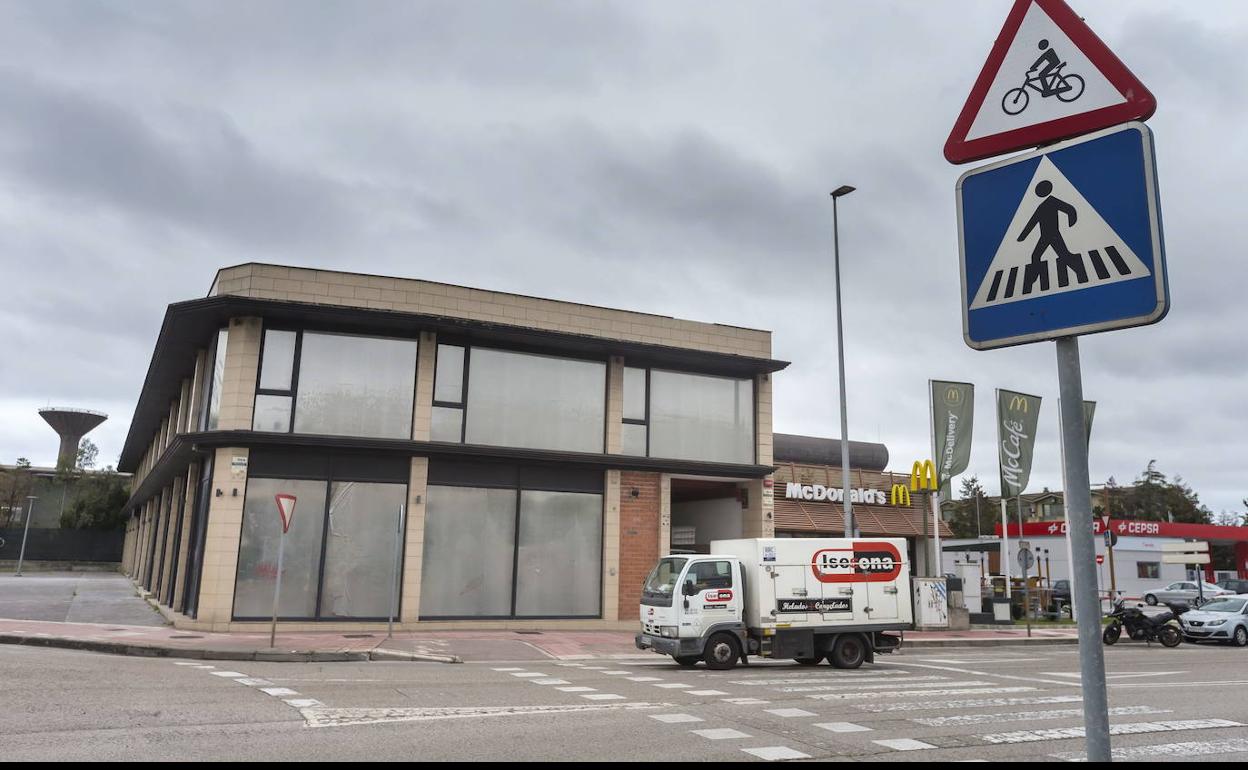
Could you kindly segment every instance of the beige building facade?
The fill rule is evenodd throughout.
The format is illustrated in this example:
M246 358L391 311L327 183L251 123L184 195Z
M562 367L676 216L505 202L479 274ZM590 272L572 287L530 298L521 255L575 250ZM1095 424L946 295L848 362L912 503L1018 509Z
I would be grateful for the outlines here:
M123 567L180 628L219 631L261 629L270 619L281 554L280 628L287 630L381 629L393 614L399 628L622 628L635 624L642 581L658 556L674 547L699 547L706 538L768 536L774 533L772 376L788 364L771 359L771 333L408 279L246 263L219 271L207 297L169 305L119 466L134 475ZM294 504L288 531L278 508Z

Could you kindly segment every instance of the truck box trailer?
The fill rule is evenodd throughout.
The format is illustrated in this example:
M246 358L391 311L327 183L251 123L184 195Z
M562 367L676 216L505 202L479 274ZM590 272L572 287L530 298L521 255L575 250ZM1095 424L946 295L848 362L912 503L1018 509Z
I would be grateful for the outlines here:
M635 639L637 647L672 656L679 664L690 667L703 660L711 669L727 669L751 655L815 665L825 660L840 668L854 668L873 660L876 652L891 652L899 646L901 637L888 633L913 628L908 554L905 539L776 538L712 541L709 555L664 555L646 580L641 599L641 628Z

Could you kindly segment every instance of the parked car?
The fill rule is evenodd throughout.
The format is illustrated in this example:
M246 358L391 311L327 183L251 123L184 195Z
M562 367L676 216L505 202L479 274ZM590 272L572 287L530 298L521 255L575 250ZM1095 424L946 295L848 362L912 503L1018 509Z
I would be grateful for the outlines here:
M1216 585L1223 589L1231 591L1235 594L1248 594L1248 580L1238 579L1224 579L1216 582Z
M1230 596L1209 601L1199 609L1189 611L1179 617L1184 637L1190 641L1213 641L1230 642L1241 647L1248 646L1248 596Z
M1202 593L1201 589L1195 581L1179 581L1168 585L1164 588L1148 592L1143 597L1146 604L1154 606L1160 603L1185 603L1194 607L1200 604ZM1235 593L1209 583L1203 583L1203 598L1205 602L1220 596L1231 596Z
M1062 579L1053 581L1050 591L1050 612L1056 614L1060 608L1061 612L1067 615L1071 614L1072 601L1071 590L1071 585L1069 580Z

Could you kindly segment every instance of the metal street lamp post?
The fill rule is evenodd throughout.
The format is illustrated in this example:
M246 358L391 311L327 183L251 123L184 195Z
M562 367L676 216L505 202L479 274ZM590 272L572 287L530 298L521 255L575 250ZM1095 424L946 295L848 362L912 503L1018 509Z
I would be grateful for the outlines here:
M842 484L845 527L845 537L852 538L855 534L850 487L850 474L847 405L842 306L839 251L839 234L837 214L837 199L856 190L853 186L842 185L831 193L833 202L834 246L834 259L839 376L841 433Z

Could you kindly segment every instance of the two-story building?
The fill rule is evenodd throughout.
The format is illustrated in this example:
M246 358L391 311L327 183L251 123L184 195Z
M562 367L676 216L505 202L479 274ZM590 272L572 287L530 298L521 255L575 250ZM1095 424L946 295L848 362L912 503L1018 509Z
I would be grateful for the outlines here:
M123 567L163 605L179 627L216 630L253 629L271 617L282 530L277 495L294 497L294 512L284 546L279 614L283 630L363 628L395 616L400 629L455 624L609 629L636 621L640 587L655 559L708 510L716 510L714 538L774 535L771 376L788 364L771 359L771 333L422 281L248 263L219 271L207 297L169 305L118 467L135 475Z

